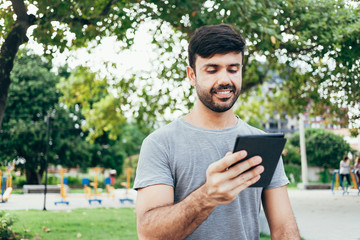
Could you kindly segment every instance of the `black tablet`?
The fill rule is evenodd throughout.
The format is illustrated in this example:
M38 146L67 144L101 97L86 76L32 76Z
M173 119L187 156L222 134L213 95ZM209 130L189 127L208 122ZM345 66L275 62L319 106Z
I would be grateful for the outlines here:
M261 156L262 160L261 165L264 165L264 170L259 181L249 187L265 187L269 185L273 176L275 170L286 142L286 138L284 138L284 134L280 133L271 133L273 134L253 135L246 135L238 136L235 143L234 152L245 150L247 151L247 157L242 160L243 161L250 158L254 156Z

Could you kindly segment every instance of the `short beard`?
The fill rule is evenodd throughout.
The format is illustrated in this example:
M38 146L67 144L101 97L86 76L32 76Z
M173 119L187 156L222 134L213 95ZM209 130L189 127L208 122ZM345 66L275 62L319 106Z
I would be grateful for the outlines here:
M199 100L208 108L213 111L219 113L225 112L232 108L235 103L237 100L240 94L240 89L236 89L233 85L223 85L216 88L212 88L210 92L206 94L203 92L197 87L196 89ZM212 94L219 90L223 90L221 89L231 89L234 93L234 97L231 102L225 105L217 104L213 101L212 96ZM229 99L223 99L224 102L228 100Z

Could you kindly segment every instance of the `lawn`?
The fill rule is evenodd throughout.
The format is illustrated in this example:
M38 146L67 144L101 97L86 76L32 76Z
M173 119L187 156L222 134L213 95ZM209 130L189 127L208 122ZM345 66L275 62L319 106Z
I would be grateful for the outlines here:
M99 239L103 240L112 239L131 240L138 239L136 233L136 221L135 210L132 208L109 209L103 208L98 208L94 209L78 209L70 211L41 211L37 210L21 211L8 211L8 213L16 219L13 229L17 232L23 233L26 228L32 236L27 239L45 240L59 240L84 239L88 240L95 239ZM263 234L261 234L261 240L270 240L270 237Z
M21 211L10 211L10 214L14 216L17 220L14 225L14 230L22 232L27 228L33 237L29 239L39 239L64 240L77 239L96 240L100 239L104 240L111 239L137 239L136 230L136 216L133 208L129 208L113 209L100 208L96 209L78 209L70 211L41 211L37 210Z

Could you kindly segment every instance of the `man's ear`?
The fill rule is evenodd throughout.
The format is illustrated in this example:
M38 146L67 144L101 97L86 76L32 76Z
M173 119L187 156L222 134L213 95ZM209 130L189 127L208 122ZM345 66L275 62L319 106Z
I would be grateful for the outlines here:
M187 75L191 85L194 86L195 86L196 82L196 77L194 69L190 66L187 66L186 72L187 70Z

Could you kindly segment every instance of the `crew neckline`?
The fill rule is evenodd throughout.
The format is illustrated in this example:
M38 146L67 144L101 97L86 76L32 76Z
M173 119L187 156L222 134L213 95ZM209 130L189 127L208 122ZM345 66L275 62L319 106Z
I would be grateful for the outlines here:
M193 125L185 120L183 116L178 119L178 121L188 127L198 131L207 132L219 133L220 132L228 132L232 131L240 126L243 122L239 117L240 116L235 115L237 119L237 124L229 128L221 129L211 129L201 128Z

